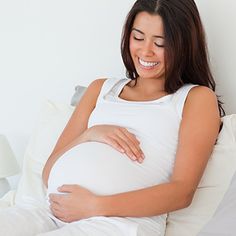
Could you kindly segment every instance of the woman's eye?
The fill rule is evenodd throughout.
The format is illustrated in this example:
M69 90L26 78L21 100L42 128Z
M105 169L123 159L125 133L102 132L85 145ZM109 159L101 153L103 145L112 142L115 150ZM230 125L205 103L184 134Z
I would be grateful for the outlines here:
M133 38L138 41L142 41L144 39L142 38L138 38L134 36Z
M165 45L165 43L164 39L160 38L156 39L158 40L154 40L156 41L154 42L157 47L164 47Z
M156 43L154 44L158 47L164 47L164 44Z

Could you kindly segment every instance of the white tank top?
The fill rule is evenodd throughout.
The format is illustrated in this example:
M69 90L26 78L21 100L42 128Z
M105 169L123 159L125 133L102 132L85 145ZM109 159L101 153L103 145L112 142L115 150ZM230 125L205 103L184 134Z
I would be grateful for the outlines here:
M89 119L88 127L100 124L109 124L121 126L126 128L131 132L136 135L141 144L141 147L146 157L145 161L155 176L160 175L155 180L159 179L160 182L164 182L168 181L172 172L178 141L178 136L180 124L182 117L182 112L187 95L191 88L198 85L186 84L173 94L167 95L155 100L149 101L128 101L120 98L119 95L123 88L131 79L118 79L112 78L106 80L103 85L100 93L98 97L96 106ZM160 167L158 172L156 166ZM155 169L150 167L155 166Z
M89 118L88 127L100 124L109 124L121 126L126 128L137 137L140 142L140 146L145 156L144 160L141 164L136 161L132 161L124 154L118 151L106 144L98 142L86 142L78 145L69 150L58 159L51 170L48 182L48 191L53 192L57 191L57 187L63 184L70 183L74 183L81 184L97 194L112 194L129 191L164 183L169 181L173 169L178 141L178 135L182 112L185 100L190 89L196 85L189 84L182 87L173 94L167 95L153 101L135 102L122 99L118 96L123 87L131 80L127 79L107 79L104 83L97 100L96 106Z

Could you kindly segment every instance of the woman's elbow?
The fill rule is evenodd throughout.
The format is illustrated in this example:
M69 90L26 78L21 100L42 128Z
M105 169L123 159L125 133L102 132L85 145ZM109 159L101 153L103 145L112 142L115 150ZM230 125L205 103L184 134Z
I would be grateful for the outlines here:
M194 195L194 192L196 191L187 191L183 193L182 198L182 204L181 208L186 208L191 205Z
M177 202L176 207L179 209L186 208L191 205L192 201L194 196L195 190L191 188L189 188L184 184L178 183L178 189L180 190L177 190L179 194L176 196L180 196L176 198L176 204Z
M191 196L187 195L185 199L184 208L185 208L191 205L193 198L193 193Z

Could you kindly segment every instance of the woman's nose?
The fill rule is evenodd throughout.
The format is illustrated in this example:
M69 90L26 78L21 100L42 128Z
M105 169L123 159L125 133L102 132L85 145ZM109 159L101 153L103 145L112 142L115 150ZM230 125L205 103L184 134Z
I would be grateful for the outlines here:
M154 53L153 48L153 44L151 42L147 41L143 44L142 51L143 56L153 56Z

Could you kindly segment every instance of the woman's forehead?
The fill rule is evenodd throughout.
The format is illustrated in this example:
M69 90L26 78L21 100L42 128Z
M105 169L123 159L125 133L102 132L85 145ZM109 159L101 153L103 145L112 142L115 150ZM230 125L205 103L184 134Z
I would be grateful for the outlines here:
M132 29L133 28L137 29L145 34L159 35L163 35L163 23L162 18L158 15L149 14L148 12L141 12L136 15L133 25Z

